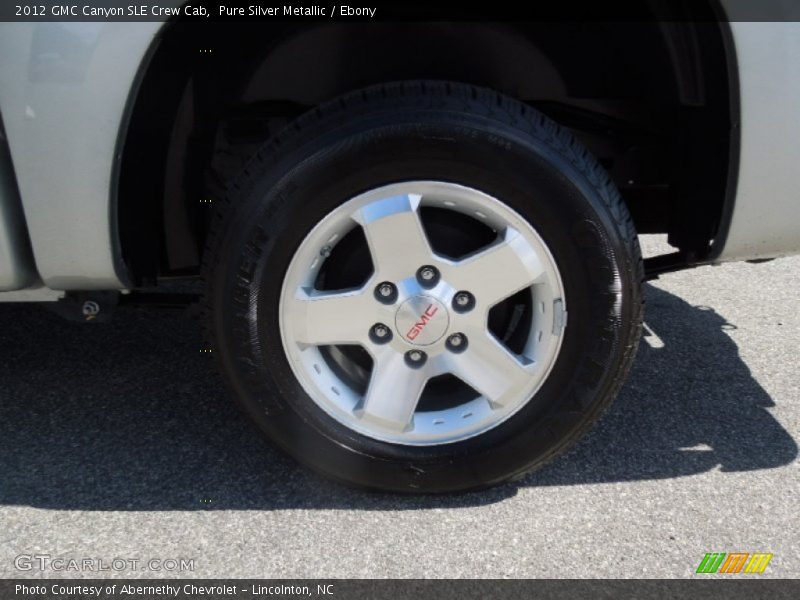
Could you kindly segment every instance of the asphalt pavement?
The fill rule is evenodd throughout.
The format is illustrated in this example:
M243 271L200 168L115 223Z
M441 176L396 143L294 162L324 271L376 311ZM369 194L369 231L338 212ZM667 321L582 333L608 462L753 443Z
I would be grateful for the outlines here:
M0 305L0 577L416 577L691 577L706 552L767 552L775 555L762 577L796 577L800 572L800 475L797 444L800 437L800 258L786 258L763 264L737 263L670 274L647 285L647 328L631 375L614 406L584 440L553 464L517 483L478 493L441 497L406 497L359 492L319 479L271 447L231 402L203 347L200 323L177 313L137 308L121 308L112 323L87 325L65 321L38 305ZM33 554L64 560L61 571L41 570ZM106 571L70 569L69 559L86 559ZM193 561L173 570L152 561Z

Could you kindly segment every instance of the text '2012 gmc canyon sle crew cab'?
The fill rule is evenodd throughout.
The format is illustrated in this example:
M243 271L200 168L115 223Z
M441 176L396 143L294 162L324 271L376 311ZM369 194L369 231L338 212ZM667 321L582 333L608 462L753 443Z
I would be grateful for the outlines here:
M800 251L800 24L792 22L730 22L724 18L727 2L679 2L691 18L629 22L405 22L193 20L183 14L165 21L19 21L0 25L0 302L48 302L87 321L101 321L116 302L151 297L174 280L203 281L202 308L214 358L239 403L272 441L301 462L332 478L364 488L410 492L462 491L512 479L541 466L582 436L617 394L632 363L642 329L644 281L661 273L725 261L768 259ZM642 260L638 235L665 233L672 251Z

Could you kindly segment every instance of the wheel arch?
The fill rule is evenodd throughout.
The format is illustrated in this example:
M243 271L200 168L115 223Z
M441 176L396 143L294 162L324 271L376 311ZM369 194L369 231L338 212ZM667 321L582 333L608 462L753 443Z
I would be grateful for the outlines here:
M734 138L733 75L724 53L727 24L711 21L692 23L684 21L652 21L644 29L628 24L547 25L450 23L294 25L290 23L207 26L178 19L165 24L141 69L140 85L131 92L130 116L119 133L121 160L114 190L120 255L137 286L156 281L158 277L197 273L212 204L224 193L224 181L241 169L250 151L297 115L337 95L372 84L405 79L444 79L487 86L529 103L573 129L610 169L641 232L666 232L681 250L681 264L703 257L719 227L736 178L730 174L739 140ZM705 177L704 197L683 198L689 176L679 154L696 143L701 138L701 148L722 152L725 158L714 165L714 177ZM413 38L420 52L410 60L392 43ZM689 139L655 130L699 126L701 133ZM716 2L694 6L689 14L713 15ZM236 143L221 139L222 130L236 133ZM595 58L587 50L603 47L612 46ZM667 174L657 162L671 160ZM630 152L644 138L646 149ZM653 140L666 143L668 150L659 150ZM704 124L713 108L716 113L710 124ZM569 51L563 35L569 34Z

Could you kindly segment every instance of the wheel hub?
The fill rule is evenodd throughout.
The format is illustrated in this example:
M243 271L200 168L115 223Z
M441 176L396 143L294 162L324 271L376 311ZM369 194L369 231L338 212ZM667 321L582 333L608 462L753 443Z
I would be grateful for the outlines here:
M396 313L395 322L398 334L408 343L417 346L429 346L440 340L447 332L450 321L448 310L442 302L430 295L415 295L401 304Z

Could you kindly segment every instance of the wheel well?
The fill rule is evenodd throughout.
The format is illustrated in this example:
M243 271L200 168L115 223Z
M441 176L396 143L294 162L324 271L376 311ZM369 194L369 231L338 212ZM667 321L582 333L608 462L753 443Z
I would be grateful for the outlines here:
M224 195L225 183L241 169L250 154L264 141L304 111L348 91L381 82L415 79L436 79L465 82L493 88L541 110L570 129L601 160L619 188L640 233L666 233L686 264L703 259L718 228L726 197L737 116L726 55L724 23L716 23L709 6L691 2L695 22L494 24L472 23L373 23L205 25L176 21L166 26L136 95L124 143L119 182L119 231L124 259L138 285L149 285L159 277L197 274L212 205Z

